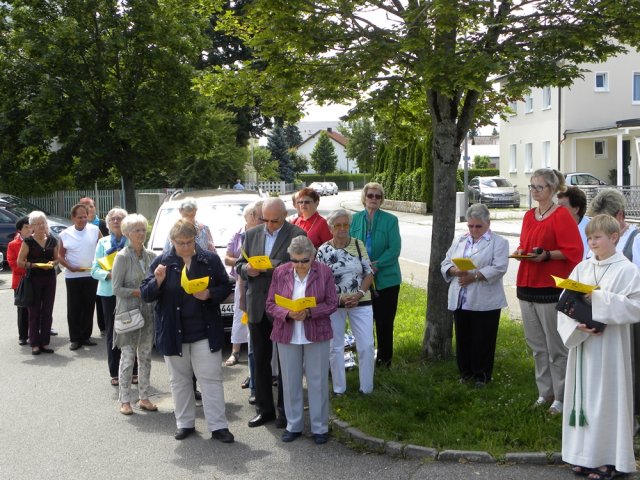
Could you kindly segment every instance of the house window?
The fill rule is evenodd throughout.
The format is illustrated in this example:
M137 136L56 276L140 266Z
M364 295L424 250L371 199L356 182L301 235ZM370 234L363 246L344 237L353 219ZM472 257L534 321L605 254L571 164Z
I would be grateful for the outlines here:
M528 143L526 144L525 145L525 173L532 172L533 170L533 145L532 143Z
M529 93L525 98L525 113L532 113L533 111L533 97L531 93Z
M542 90L542 108L543 110L550 109L551 107L551 87L544 87Z
M607 158L607 141L605 140L595 140L594 143L594 154L595 158Z
M548 168L550 168L551 164L551 142L549 141L545 141L543 142L542 143L542 157L543 167Z
M632 85L632 103L635 104L640 104L640 73L638 72L634 72L633 74Z
M509 109L511 110L510 115L515 116L517 115L517 101L511 101L508 106Z
M514 173L518 172L517 171L517 145L512 143L509 147L509 172Z
M609 85L608 72L595 72L595 92L609 92Z

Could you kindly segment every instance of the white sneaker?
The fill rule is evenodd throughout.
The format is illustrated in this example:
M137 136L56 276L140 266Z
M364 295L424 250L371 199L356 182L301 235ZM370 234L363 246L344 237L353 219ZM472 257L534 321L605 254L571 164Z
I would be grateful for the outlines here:
M562 413L563 409L563 403L559 401L555 400L550 407L548 411L552 415L557 415Z
M533 406L536 407L540 407L545 406L545 405L547 402L545 398L546 397L539 396L537 400L535 402Z

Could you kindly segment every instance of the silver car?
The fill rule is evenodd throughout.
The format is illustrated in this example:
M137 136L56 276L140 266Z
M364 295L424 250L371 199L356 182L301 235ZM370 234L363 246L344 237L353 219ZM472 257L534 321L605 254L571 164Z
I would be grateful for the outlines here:
M339 192L338 185L334 182L322 182L325 187L327 193L325 194L330 195L337 195Z
M490 207L507 206L520 207L520 196L517 188L506 179L498 176L492 176L490 177L475 177L468 183L468 198L469 204L478 203L482 203Z

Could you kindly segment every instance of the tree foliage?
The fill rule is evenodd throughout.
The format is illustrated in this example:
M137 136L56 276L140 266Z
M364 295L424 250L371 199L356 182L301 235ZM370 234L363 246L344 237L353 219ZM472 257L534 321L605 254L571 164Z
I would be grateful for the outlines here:
M567 86L581 74L581 63L598 63L623 49L614 39L621 35L632 36L640 13L640 3L621 0L460 0L407 1L388 0L255 0L246 6L243 17L227 17L219 26L239 36L252 47L255 58L266 62L266 67L259 71L250 65L231 71L219 70L206 77L203 91L232 93L240 101L247 101L259 94L265 107L292 116L305 96L320 102L347 100L361 101L359 111L369 113L378 105L390 106L382 110L386 124L393 128L394 119L407 123L405 131L423 127L431 131L434 193L433 198L434 224L440 227L433 230L428 290L429 302L424 346L426 355L438 358L451 354L451 317L446 308L447 285L442 278L438 267L454 236L454 214L450 207L455 201L456 172L461 143L470 127L490 124L492 116L532 87ZM500 76L502 89L496 92L491 85Z
M473 163L474 167L475 168L479 169L488 168L491 162L490 156L486 155L475 155L473 159Z
M293 182L294 176L294 171L289 152L289 148L283 127L277 122L274 128L273 128L268 137L268 143L267 147L271 153L271 158L278 162L279 178L288 183Z
M323 175L329 173L334 172L336 168L338 158L333 145L326 131L321 131L317 142L311 154L311 165L317 173Z
M373 122L368 117L350 122L345 126L341 126L340 131L348 140L346 151L347 158L355 161L360 173L372 172L374 168L374 163L376 156L377 136Z
M270 150L264 147L258 147L253 150L253 165L256 170L258 176L258 180L275 181L280 179L279 172L279 166L278 161L272 159L272 155Z

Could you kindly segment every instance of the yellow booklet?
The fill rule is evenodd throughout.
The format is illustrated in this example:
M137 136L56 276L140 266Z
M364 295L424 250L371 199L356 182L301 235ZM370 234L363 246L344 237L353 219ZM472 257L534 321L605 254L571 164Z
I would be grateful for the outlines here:
M551 275L554 280L556 284L556 287L574 291L581 293L589 293L599 288L598 286L595 286L581 283L577 281L570 279L565 279Z
M274 298L276 304L289 310L295 312L301 311L307 308L311 308L316 306L316 297L303 297L296 300L289 299L285 297L275 294Z
M465 258L462 257L458 258L452 258L451 260L458 269L464 271L472 270L477 268L473 262L468 258Z
M101 268L107 271L111 271L113 268L114 261L117 254L117 251L115 251L110 254L104 257L97 259L97 261Z
M33 266L42 269L51 269L55 267L52 264L48 263L33 263Z
M270 260L269 256L256 256L248 257L245 251L241 250L242 255L253 268L261 270L266 269L272 269L273 267Z
M203 277L191 280L188 279L186 272L186 266L182 269L181 280L181 286L185 291L186 293L191 294L198 293L208 288L209 282L209 277Z

